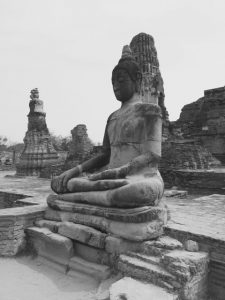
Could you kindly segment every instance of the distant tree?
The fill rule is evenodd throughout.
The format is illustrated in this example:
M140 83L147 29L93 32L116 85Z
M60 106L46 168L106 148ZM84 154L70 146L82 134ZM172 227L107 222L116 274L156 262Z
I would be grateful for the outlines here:
M66 137L62 137L61 135L55 135L54 133L50 133L51 138L54 148L58 151L69 151L69 145L71 141L71 137L70 136Z
M18 153L21 153L24 147L24 144L22 143L15 143L11 145L6 149L9 151L14 151Z
M6 151L7 149L7 143L8 139L4 136L0 136L0 151Z

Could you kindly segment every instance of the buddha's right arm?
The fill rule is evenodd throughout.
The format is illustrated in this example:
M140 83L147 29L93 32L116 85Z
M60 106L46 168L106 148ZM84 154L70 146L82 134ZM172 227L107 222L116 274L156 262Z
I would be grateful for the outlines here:
M78 176L83 172L91 171L92 169L99 168L109 163L110 154L106 152L103 152L103 153L71 169L66 171L60 175L53 178L51 182L51 187L54 192L59 193L64 193L68 192L67 185L68 181L73 178Z
M91 170L100 168L108 164L110 160L111 151L110 148L110 143L108 133L107 127L108 129L108 123L110 118L109 116L106 126L103 141L102 153L95 157L88 160L80 165L81 171L82 172L86 172L91 171Z
M51 187L54 192L59 193L63 193L68 192L67 185L68 181L73 178L79 176L82 172L86 172L90 171L94 169L100 168L108 164L110 159L110 146L109 139L107 131L107 124L106 126L105 133L103 141L103 146L102 153L71 169L66 171L59 176L54 177L51 182Z

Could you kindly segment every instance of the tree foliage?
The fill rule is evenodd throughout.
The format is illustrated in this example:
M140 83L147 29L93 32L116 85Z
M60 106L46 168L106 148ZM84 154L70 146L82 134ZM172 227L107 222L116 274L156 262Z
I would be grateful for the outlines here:
M51 137L51 140L56 151L69 151L69 145L71 141L71 137L70 136L64 137L63 137L60 135L55 135L54 133L50 133Z
M7 145L8 139L4 136L0 136L0 151L4 151L7 150Z

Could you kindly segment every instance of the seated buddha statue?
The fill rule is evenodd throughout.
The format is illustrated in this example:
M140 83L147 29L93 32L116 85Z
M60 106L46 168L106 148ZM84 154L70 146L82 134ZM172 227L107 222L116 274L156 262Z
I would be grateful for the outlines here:
M122 56L112 73L112 84L114 93L117 100L121 103L121 107L110 115L107 121L103 142L103 149L101 154L71 169L52 179L51 186L53 191L59 195L61 200L77 203L81 203L100 206L120 208L132 208L146 206L153 206L157 205L162 197L164 188L163 181L158 170L158 164L161 153L161 115L160 108L157 104L143 103L140 96L141 76L140 68L133 57L130 48L124 45ZM81 176L83 172L88 173L96 169L100 170L86 177Z

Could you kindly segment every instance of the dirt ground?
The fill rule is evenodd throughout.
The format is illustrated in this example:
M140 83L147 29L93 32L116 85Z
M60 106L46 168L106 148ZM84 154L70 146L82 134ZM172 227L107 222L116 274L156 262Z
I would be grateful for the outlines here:
M0 258L0 300L94 300L96 291L98 284L93 278L81 275L80 277L73 278L65 275L40 263L37 259L33 259L29 257L20 257L18 258Z

